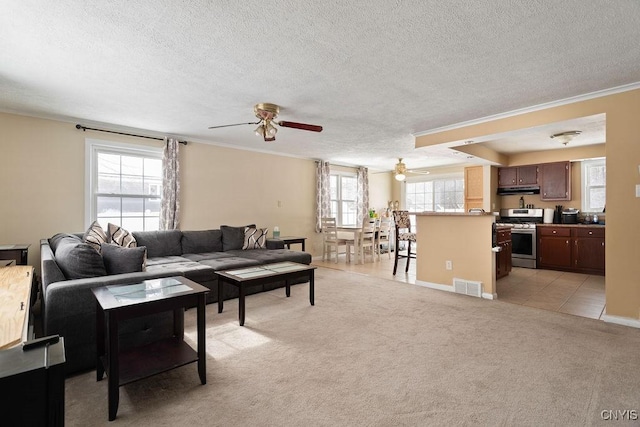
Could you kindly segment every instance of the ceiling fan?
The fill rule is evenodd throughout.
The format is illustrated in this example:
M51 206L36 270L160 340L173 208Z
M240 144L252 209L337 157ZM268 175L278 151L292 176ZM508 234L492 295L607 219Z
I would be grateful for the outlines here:
M422 174L426 175L430 173L429 171L421 170L411 170L407 169L405 164L402 162L403 158L399 158L399 162L395 165L394 172L395 179L399 181L404 181L406 178L406 173L408 172L416 174Z
M258 125L254 132L258 136L263 137L266 142L275 141L275 136L278 130L274 125L275 124L281 127L286 127L315 132L320 132L323 130L322 126L286 121L275 121L279 113L279 105L268 103L259 103L254 106L254 112L259 121L216 126L209 127L209 129L213 129L233 126L246 125Z

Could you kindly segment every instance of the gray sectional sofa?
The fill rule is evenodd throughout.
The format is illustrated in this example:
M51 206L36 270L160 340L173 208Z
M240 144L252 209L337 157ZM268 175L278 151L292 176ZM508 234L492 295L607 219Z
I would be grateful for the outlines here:
M65 338L66 361L65 369L68 374L94 368L96 360L95 325L96 301L90 289L107 285L139 283L144 280L178 275L186 277L210 289L207 295L207 303L217 302L219 297L217 287L218 281L216 271L287 261L311 264L311 254L285 249L282 241L275 239L266 240L266 249L241 249L244 238L244 227L222 226L217 230L132 232L138 247L146 247L146 268L130 268L139 262L136 258L142 249L131 251L122 250L113 256L111 250L100 253L83 241L82 234L60 234L41 241L41 259L43 331L45 335L58 334ZM162 337L171 335L173 318L171 311L122 322L120 329L120 347L144 344ZM249 288L247 294L267 291L285 285L281 282ZM226 286L222 298L229 299L238 297L238 288Z

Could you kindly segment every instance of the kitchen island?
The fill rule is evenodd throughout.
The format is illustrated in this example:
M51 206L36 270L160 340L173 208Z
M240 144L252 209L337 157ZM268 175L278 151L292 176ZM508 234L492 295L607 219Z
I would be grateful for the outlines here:
M495 282L496 254L492 251L493 241L493 228L497 215L493 213L451 213L425 212L416 214L417 253L416 266L416 284L428 287L452 292L466 290L466 293L489 299L497 299ZM454 278L457 283L454 287Z

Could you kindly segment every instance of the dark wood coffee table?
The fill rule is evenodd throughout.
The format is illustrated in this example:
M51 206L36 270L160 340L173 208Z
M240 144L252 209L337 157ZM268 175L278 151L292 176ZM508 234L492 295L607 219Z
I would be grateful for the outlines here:
M223 284L227 283L239 288L239 324L243 327L245 320L245 291L247 287L279 281L285 281L286 296L290 298L290 280L301 277L307 277L309 281L309 294L310 304L314 306L314 272L317 267L308 265L291 262L283 262L259 266L230 270L215 272L218 276L218 311L220 314L223 310Z
M205 295L209 289L183 277L175 277L149 280L134 284L106 286L92 289L97 301L96 306L97 380L101 381L105 372L108 377L108 408L110 422L116 418L119 401L119 386L197 361L201 384L206 384L205 321ZM145 345L124 350L119 350L118 329L118 321L165 311L174 311L174 336ZM197 305L197 353L184 340L184 322L183 309Z

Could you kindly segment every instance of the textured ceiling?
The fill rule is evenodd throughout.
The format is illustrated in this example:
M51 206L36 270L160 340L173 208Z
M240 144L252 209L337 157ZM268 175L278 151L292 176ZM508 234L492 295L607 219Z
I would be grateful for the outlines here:
M401 156L410 169L456 162L441 148L414 150L414 133L640 81L640 1L543 0L526 2L478 1L304 1L288 0L204 1L172 1L0 0L0 110L138 130L154 134L169 134L196 141L325 160L343 165L361 165L388 171ZM280 119L323 125L322 134L281 127L275 142L266 143L252 133L255 125L209 130L209 126L254 121L253 106L261 101L281 105Z

